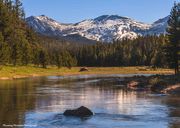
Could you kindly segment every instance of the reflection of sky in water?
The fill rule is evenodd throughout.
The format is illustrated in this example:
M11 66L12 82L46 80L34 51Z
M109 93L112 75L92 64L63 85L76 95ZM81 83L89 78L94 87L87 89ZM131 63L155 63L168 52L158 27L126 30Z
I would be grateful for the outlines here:
M26 113L26 123L38 124L39 128L55 126L54 127L80 128L86 127L101 128L124 127L148 127L150 128L155 127L159 127L166 128L167 124L167 107L161 104L158 99L154 98L150 98L142 92L138 94L135 92L127 92L117 88L116 86L108 85L108 87L103 85L97 86L97 82L101 82L101 79L88 79L85 81L73 81L66 84L67 85L61 84L57 85L57 84L49 86L47 84L45 87L41 86L36 89L36 94L41 94L38 98L36 102L36 106L35 110L30 113ZM86 120L82 120L78 118L68 118L63 116L62 113L67 109L76 108L83 105L89 107L96 115ZM55 79L55 77L49 77L50 80ZM112 78L109 80L117 80L117 78ZM105 77L104 79L108 81ZM84 78L84 76L80 78Z
M48 76L48 79L56 79L54 80L61 79L84 79L82 78L86 79L87 77L87 79L92 78L96 78L101 77L99 78L104 77L126 77L139 76L143 76L141 75L146 76L150 76L154 74L114 74L100 75L102 74L97 75L91 74L93 75L74 75L70 76L72 75L68 76Z
M0 103L2 104L0 108L0 123L2 118L8 123L16 124L37 125L37 128L170 128L171 124L177 123L180 118L177 114L179 105L173 108L172 105L177 104L179 98L176 98L176 100L169 100L168 96L163 95L149 94L146 92L131 92L123 90L122 87L118 83L122 80L121 76L133 76L131 75L104 75L106 76L98 75L99 76L93 75L81 75L83 76L54 77L50 77L30 79L20 80L13 82L7 83L7 85L1 86L0 95ZM92 110L96 114L88 119L83 119L71 117L66 117L62 114L66 109L70 109L80 107L81 105L86 106ZM172 109L177 111L172 114L177 117L171 117L170 110ZM27 125L23 128L29 128Z

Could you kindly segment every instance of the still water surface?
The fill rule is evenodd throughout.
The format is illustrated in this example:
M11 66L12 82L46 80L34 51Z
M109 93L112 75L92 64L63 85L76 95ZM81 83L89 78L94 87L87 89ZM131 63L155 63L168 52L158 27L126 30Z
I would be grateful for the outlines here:
M179 96L175 96L151 94L150 92L139 92L127 91L123 89L123 85L120 85L119 81L123 80L123 75L103 75L99 76L93 75L84 75L82 76L56 77L46 77L22 79L11 81L0 81L0 128L8 127L6 125L23 125L19 128L82 128L180 128L180 100ZM85 118L65 117L62 113L67 109L74 109L83 105L91 109L96 114L89 118Z

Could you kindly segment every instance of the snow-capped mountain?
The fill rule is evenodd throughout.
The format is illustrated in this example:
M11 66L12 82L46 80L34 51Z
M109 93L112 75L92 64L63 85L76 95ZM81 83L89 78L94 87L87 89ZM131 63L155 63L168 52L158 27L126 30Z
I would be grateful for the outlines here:
M127 17L123 17L116 15L105 15L92 19L85 20L78 23L72 24L66 24L60 23L46 16L43 15L35 17L35 16L28 17L26 20L29 25L30 26L37 32L45 35L52 36L67 37L73 35L78 35L86 38L92 40L107 42L111 42L113 40L121 39L126 38L133 39L137 37L138 35L155 34L160 34L165 33L165 29L167 25L167 23L168 17L166 17L157 21L152 24L148 24L136 21L132 19Z
M157 35L161 34L165 34L166 33L166 29L168 24L167 21L168 23L169 16L166 17L162 19L160 19L153 23L151 27L148 32L148 34L152 35L153 34Z

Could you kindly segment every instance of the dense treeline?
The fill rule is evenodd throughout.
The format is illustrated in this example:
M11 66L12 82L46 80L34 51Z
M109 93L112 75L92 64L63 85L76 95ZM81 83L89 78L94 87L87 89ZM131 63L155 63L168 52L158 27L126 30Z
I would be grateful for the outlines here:
M112 43L105 43L97 42L96 44L90 45L86 44L82 45L83 44L80 45L76 43L72 44L62 40L50 38L48 37L43 37L43 41L41 41L41 46L43 46L48 52L48 64L53 65L57 65L58 67L65 66L65 65L70 67L75 65L80 66L135 66L143 66L162 67L166 67L168 66L166 58L164 51L164 47L167 41L167 37L163 35L159 36L152 36L138 37L137 39L133 40L127 40L129 39L119 41L115 41ZM64 61L65 57L68 60ZM63 64L64 62L70 64Z
M173 24L176 28L178 26L180 21L175 20L173 23L173 19L178 18L179 14L180 16L179 10L176 9L172 15L177 12L179 12L173 17L171 17L171 21L169 21L169 25L172 27L168 29L168 36L163 35L157 36L148 36L143 37L139 36L137 39L131 40L126 39L112 42L114 43L104 43L98 42L95 44L86 44L88 43L81 44L73 42L69 42L62 39L49 37L36 34L33 30L26 25L25 18L25 14L22 7L22 3L18 0L13 1L11 0L0 0L0 65L11 64L15 66L18 65L22 65L33 64L37 66L41 66L45 69L47 65L55 65L60 68L60 67L65 66L69 68L73 66L142 66L163 67L167 67L169 63L166 62L177 62L173 63L177 68L179 65L179 58L173 56L175 53L178 54L179 47L177 48L179 41L179 29L173 29ZM176 4L176 8L180 6L180 4ZM174 38L176 38L175 42L173 45ZM175 48L175 52L171 53ZM175 34L177 30L178 34ZM171 64L170 66L175 67Z
M85 45L76 49L73 53L76 57L78 61L78 65L83 66L134 66L138 66L143 65L157 67L166 67L167 65L165 55L163 52L163 47L166 41L166 40L165 36L158 36L160 37L154 36L148 36L144 37L138 37L137 39L133 40L128 40L116 41L112 43L108 44L98 43L95 45L88 45L90 46Z

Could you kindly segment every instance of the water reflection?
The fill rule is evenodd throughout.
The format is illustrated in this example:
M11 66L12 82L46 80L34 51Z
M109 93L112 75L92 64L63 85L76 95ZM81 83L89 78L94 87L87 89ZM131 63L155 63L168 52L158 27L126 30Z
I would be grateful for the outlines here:
M77 76L62 78L64 77L45 77L29 79L23 79L12 81L0 81L0 124L22 124L28 124L37 125L37 128L42 128L46 127L49 128L53 127L74 128L85 128L83 127L92 128L102 128L123 127L154 128L169 128L175 128L180 126L180 122L178 122L180 118L180 101L178 96L169 97L171 96L160 97L162 96L152 96L145 94L148 92L131 92L124 90L122 85L119 85L119 81L123 79L116 75L115 76L111 75L112 76L103 76L99 77L93 76ZM81 106L81 105L88 106L96 115L88 119L83 119L68 117L64 117L62 114L64 110L74 108Z
M36 90L35 89L32 85L33 84L31 81L27 80L18 80L16 81L1 81L0 86L0 123L3 124L23 124L24 122L24 113L29 110L33 110L35 107L36 100L36 96L34 95L28 95Z
M180 126L180 100L178 95L176 96L170 96L165 99L164 99L163 103L167 105L168 105L169 110L169 114L168 114L171 119L170 121L169 119L169 127L172 128L179 128Z

